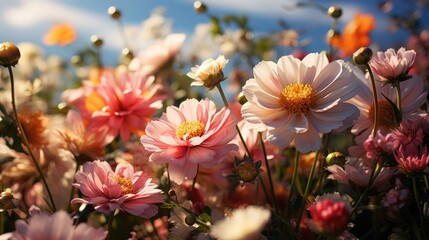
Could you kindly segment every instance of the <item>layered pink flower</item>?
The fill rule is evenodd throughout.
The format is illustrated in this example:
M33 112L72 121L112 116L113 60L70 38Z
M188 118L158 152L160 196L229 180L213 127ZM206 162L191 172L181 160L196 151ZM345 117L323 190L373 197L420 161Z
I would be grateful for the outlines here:
M399 80L407 76L415 60L416 56L416 52L413 50L406 50L402 47L396 52L391 48L384 52L380 51L375 54L370 61L369 64L374 72L382 78L382 81L391 81L395 79Z
M140 53L138 57L134 58L129 65L129 70L136 71L144 75L150 75L154 74L158 71L165 65L174 59L177 54L185 41L186 35L177 33L175 34L169 34L163 41L159 41L152 45L148 48Z
M76 107L80 110L83 117L88 122L87 131L100 131L100 129L106 129L105 143L110 143L119 135L123 141L128 141L132 133L139 135L143 134L145 128L147 123L155 112L162 107L162 100L166 97L162 95L158 95L158 90L162 87L158 84L154 84L154 77L145 77L138 74L124 73L117 79L111 72L104 72L100 79L100 84L94 84L90 82L85 82L82 88L77 90L69 90L64 92L62 97L69 104Z
M358 82L360 85L360 92L354 97L348 101L360 109L360 114L352 129L352 133L356 135L355 140L358 145L362 146L363 142L368 138L372 131L373 127L374 113L373 94L371 82L358 68L355 73L358 77ZM424 83L422 79L415 76L413 78L407 81L401 83L401 91L402 119L414 120L425 114L418 108L426 102L427 91L425 91ZM395 114L391 105L385 98L385 96L396 104L397 94L395 89L387 86L383 87L381 82L376 81L376 85L378 98L379 115L378 120L378 130L383 135L390 133L395 126L394 120L395 118Z
M328 179L336 180L341 183L347 185L354 187L359 187L363 188L367 186L369 182L370 176L375 163L362 158L349 158L343 168L338 165L332 165L325 168L333 174L328 176ZM379 191L385 190L390 186L389 180L393 175L395 171L395 167L383 167L375 180L371 186L375 188Z
M267 140L282 147L286 146L295 139L295 147L301 152L317 151L321 144L320 134L329 132L341 127L353 117L358 115L357 107L345 102L356 94L359 90L357 81L352 73L352 69L347 64L340 60L329 63L325 55L314 53L306 56L302 61L291 56L283 56L277 63L264 61L254 67L254 78L248 80L243 88L243 92L248 102L243 105L242 110L243 118L254 125L260 131L267 130Z
M151 179L141 172L135 172L131 164L118 164L114 172L111 167L107 162L98 160L93 162L88 162L83 165L83 170L76 173L75 178L77 182L73 185L79 189L85 197L83 198L76 198L71 201L73 203L82 203L94 205L95 210L104 213L110 213L118 209L122 210L136 216L147 218L154 216L158 211L158 207L153 204L163 202L163 198L161 194L161 190L157 189L157 185L151 182Z
M397 149L401 146L403 146L405 150L407 147L414 148L420 146L429 140L429 131L425 130L427 127L429 119L429 116L424 116L426 117L419 118L413 121L406 119L402 120L400 126L391 132L389 135L393 141L395 148Z
M72 219L65 211L59 211L51 215L40 213L31 216L28 222L21 220L16 220L16 231L12 233L12 239L32 239L36 240L49 239L78 240L82 239L101 240L105 239L108 232L101 228L100 229L96 229L90 226L85 223L81 223L75 227Z
M171 180L179 184L185 180L194 178L196 174L198 164L207 167L215 164L232 150L238 150L237 144L231 142L237 134L235 127L237 120L233 113L228 109L224 108L217 112L215 103L207 99L199 101L195 99L188 99L181 103L179 107L169 106L166 111L159 119L151 121L146 128L146 135L141 136L141 141L146 150L153 152L150 157L151 161L158 164L168 163L168 169Z
M321 196L317 196L314 204L309 204L308 209L312 219L308 219L308 223L311 230L319 234L330 236L337 236L343 233L350 221L352 210L352 208L349 202L341 197L339 193L335 193L331 194L325 194Z
M399 167L408 173L417 173L421 172L428 166L429 162L429 152L427 146L423 146L407 147L407 148L401 146L393 153L397 162L399 165Z

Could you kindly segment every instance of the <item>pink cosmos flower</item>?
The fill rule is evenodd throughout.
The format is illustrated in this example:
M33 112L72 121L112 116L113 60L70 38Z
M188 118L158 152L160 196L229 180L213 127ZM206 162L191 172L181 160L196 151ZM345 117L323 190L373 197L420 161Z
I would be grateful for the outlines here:
M186 36L185 34L170 34L162 41L157 42L151 46L147 49L141 52L138 57L134 58L129 65L129 69L132 71L136 71L146 76L154 74L158 71L165 65L172 61L179 51L185 40Z
M429 116L424 116L426 117L419 118L413 121L406 119L402 120L399 127L394 130L389 134L393 141L396 150L402 145L405 149L409 147L415 148L423 144L428 141L429 136L429 132L425 132L425 125L429 119Z
M207 99L199 101L195 99L188 99L181 103L179 107L169 106L166 111L158 120L154 120L149 123L146 129L146 135L141 136L141 141L146 150L153 152L150 157L151 161L158 164L168 163L168 169L171 180L179 184L185 180L195 178L198 164L208 167L215 164L232 150L238 150L237 144L231 142L237 134L235 127L237 120L233 113L228 109L224 108L217 112L215 103Z
M264 61L254 67L254 78L248 80L243 88L243 92L248 101L242 108L243 118L254 125L260 131L267 130L267 140L282 147L286 146L295 139L295 147L301 152L317 151L321 144L320 133L327 133L334 129L341 128L349 117L357 115L358 109L351 104L343 102L354 96L359 90L357 81L352 73L352 69L347 64L340 60L329 63L325 55L313 53L306 56L302 61L290 55L280 58L277 63Z
M66 212L61 210L51 215L44 213L39 213L31 216L28 222L21 220L16 220L16 231L12 233L12 239L31 239L35 240L50 239L57 239L78 240L82 239L101 240L105 239L108 233L101 228L97 229L93 228L85 223L81 223L75 227L72 219Z
M406 50L402 47L396 52L391 48L384 52L378 51L372 58L369 63L369 64L374 72L381 77L383 82L392 81L402 81L407 79L407 76L415 60L416 56L416 52L413 50Z
M321 196L317 196L314 204L309 204L308 209L312 219L308 219L308 223L311 230L315 232L323 235L332 236L337 236L344 232L350 221L352 210L352 208L349 202L341 197L339 193L335 193L331 194L325 194Z
M73 185L81 191L85 198L76 198L71 201L73 203L82 203L94 205L95 210L104 213L110 213L118 209L122 210L136 216L147 218L154 216L158 212L158 207L153 204L163 202L160 189L156 189L157 185L151 182L151 179L146 176L140 171L135 173L131 164L118 164L114 172L111 167L107 162L98 160L93 162L88 162L83 165L83 170L76 173L75 178L77 182Z
M405 147L401 146L397 150L393 152L396 160L399 165L399 167L408 173L417 173L421 172L428 166L429 162L429 152L427 146L419 147L421 146L403 148Z
M389 134L387 136L383 136L380 132L378 130L376 136L370 135L363 145L366 155L367 158L372 161L377 161L381 163L386 160L385 157L387 157L392 154L394 148L394 144Z
M84 119L88 121L87 131L100 131L100 129L106 129L105 143L110 143L119 135L123 141L128 141L132 133L139 135L143 134L145 128L150 118L158 109L162 108L162 100L166 97L163 95L158 95L157 93L161 86L158 84L154 84L154 77L145 77L139 74L125 73L118 79L110 72L104 72L100 79L100 84L94 84L87 81L80 90L65 91L63 98L66 102L78 108L81 112Z
M354 187L360 187L364 188L368 185L369 179L374 163L362 158L349 158L343 168L338 165L332 165L325 168L333 174L328 176L328 179L338 180L340 183ZM376 188L379 192L387 189L390 185L389 180L393 175L395 171L395 167L383 167L377 177L373 183L372 187Z
M358 145L361 146L371 133L373 128L374 112L372 87L371 85L371 81L365 77L363 73L358 68L354 72L358 79L360 86L361 84L359 93L353 98L348 101L360 109L360 115L352 129L352 133L356 135L355 140ZM401 82L402 114L402 119L414 120L425 114L419 110L419 107L425 103L426 99L427 91L425 91L424 83L422 79L415 76L413 78L405 82ZM382 83L376 81L377 92L378 96L379 115L378 122L378 130L383 135L390 133L395 126L394 122L395 116L392 106L390 104L383 96L385 96L395 103L397 97L395 89L387 86L382 88Z

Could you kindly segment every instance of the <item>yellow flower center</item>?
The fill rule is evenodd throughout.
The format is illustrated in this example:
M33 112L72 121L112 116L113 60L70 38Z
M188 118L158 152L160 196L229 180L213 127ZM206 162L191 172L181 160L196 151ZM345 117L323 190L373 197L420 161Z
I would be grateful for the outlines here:
M316 97L316 93L314 89L309 84L293 83L286 86L285 87L280 96L280 103L286 111L295 114L300 114L305 112L315 103Z
M177 127L176 132L176 136L181 139L187 134L188 134L187 139L194 138L192 137L200 136L204 133L205 129L205 125L202 123L198 121L193 121L189 122L185 121L186 122L183 122Z
M380 127L393 128L395 128L395 114L393 108L390 103L386 100L381 100L379 101L378 102L378 112L379 110L378 119L378 123ZM369 117L371 121L372 122L373 122L374 116L374 110L375 110L373 105L371 105L369 111Z
M131 180L127 178L124 178L118 175L114 175L113 178L120 186L121 184L122 189L122 193L123 195L131 193L134 193L134 190L133 185Z

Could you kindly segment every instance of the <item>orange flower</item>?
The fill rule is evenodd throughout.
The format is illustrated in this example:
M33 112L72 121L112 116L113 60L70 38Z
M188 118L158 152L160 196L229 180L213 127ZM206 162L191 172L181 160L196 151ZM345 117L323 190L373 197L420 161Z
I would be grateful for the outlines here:
M30 144L38 148L41 148L46 142L46 140L44 134L48 123L48 119L40 112L36 112L32 113L27 113L19 114L18 116L20 121L22 125L27 138Z
M55 45L64 46L69 44L75 41L76 37L76 33L74 28L70 24L64 23L59 23L61 24L54 25L44 37L43 42L48 45Z
M353 20L350 22L348 24L345 28L342 35L337 35L331 38L329 41L332 46L338 48L342 53L344 58L345 57L349 56L362 46L368 46L370 43L370 38L369 34L375 27L375 20L373 16L369 14L356 13Z

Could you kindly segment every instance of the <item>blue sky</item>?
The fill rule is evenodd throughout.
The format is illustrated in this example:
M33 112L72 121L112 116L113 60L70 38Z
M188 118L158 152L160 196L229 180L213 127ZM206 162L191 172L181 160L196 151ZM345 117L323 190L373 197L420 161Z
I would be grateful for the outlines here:
M119 51L123 46L116 23L107 14L108 7L115 6L122 11L122 19L126 27L139 25L150 16L151 11L158 6L164 6L166 17L173 20L172 31L186 33L191 38L196 24L209 21L207 16L197 14L192 8L193 0L54 0L0 0L0 41L23 42L33 42L44 48L46 54L60 53L65 56L71 56L75 50L88 44L90 36L94 34L101 36L105 41L105 51L107 56ZM210 14L221 16L228 14L248 15L252 30L258 33L268 34L279 30L279 19L287 22L290 26L304 31L303 37L314 40L307 51L319 51L327 48L323 38L333 21L318 9L309 7L287 12L283 6L291 6L298 2L308 2L303 0L299 1L289 0L207 0L203 2L209 6ZM366 0L359 1L347 0L332 1L322 0L317 2L326 7L337 5L343 7L343 14L338 25L340 29L351 19L356 12L373 13L377 18L377 27L372 35L374 40L378 43L380 48L384 49L405 41L406 37L404 30L393 33L386 31L389 23L387 14L381 14L377 7L380 1ZM51 26L59 22L68 22L77 28L78 40L71 46L64 48L43 45L42 38ZM411 1L399 0L394 1L392 12L403 14L411 10ZM421 13L425 16L429 15L427 9Z

